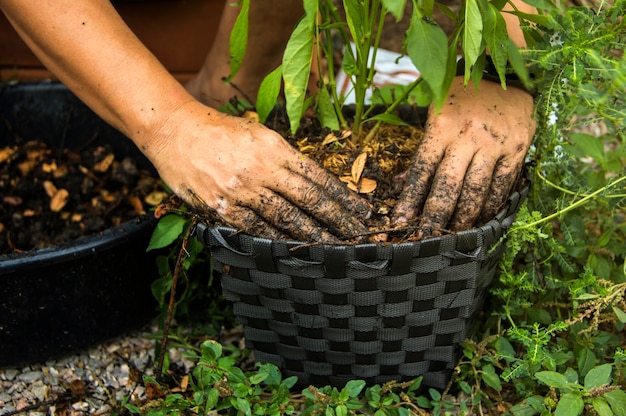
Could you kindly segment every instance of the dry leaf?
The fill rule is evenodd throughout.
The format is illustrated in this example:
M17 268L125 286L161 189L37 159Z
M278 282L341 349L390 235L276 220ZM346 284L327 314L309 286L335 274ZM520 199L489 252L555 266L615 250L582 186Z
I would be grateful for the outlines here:
M332 133L327 134L324 139L322 143L322 146L329 145L327 144L333 143L338 141L340 139L335 134L331 132Z
M351 176L343 176L339 178L342 182L346 183L348 188L358 193L368 193L372 192L376 189L377 185L376 181L368 178L363 178L358 182L353 181Z
M57 166L56 162L46 163L45 161L41 166L43 172L48 173L49 173L53 172L57 170Z
M62 188L57 191L52 198L50 202L50 211L57 212L61 211L66 204L69 197L69 192L65 189Z
M58 190L56 186L50 181L44 181L43 184L44 189L49 198L53 198L55 194L56 194Z
M0 163L7 161L17 152L17 148L15 147L6 147L1 149L0 150Z
M367 158L367 153L363 152L357 157L352 165L351 172L353 182L358 183L364 170Z
M141 202L140 198L134 195L129 195L128 197L128 201L133 208L134 213L138 215L145 213L142 202Z
M31 160L27 160L18 164L18 169L19 169L22 176L27 176L30 171L32 170L35 165L36 162Z
M22 214L23 214L24 217L33 217L37 214L35 210L31 209L25 209Z
M53 172L53 177L56 178L60 178L66 175L68 171L68 169L67 165L63 165L65 164L58 166L57 167Z
M22 198L18 196L12 196L8 195L10 196L5 196L3 199L3 203L13 206L18 206L22 204L23 202Z
M373 192L376 188L378 183L374 180L367 178L362 178L359 184L358 191L360 193L369 193Z
M115 155L111 153L110 153L103 159L99 162L95 164L94 163L93 169L94 171L102 173L106 172L110 167L115 159Z
M168 197L169 193L162 191L153 191L144 198L144 200L148 205L152 206L156 206L159 204Z
M242 116L243 118L252 120L258 123L260 120L258 113L254 111L248 110L246 110L243 114Z
M71 216L71 221L77 223L82 221L83 217L83 215L79 213L73 213Z

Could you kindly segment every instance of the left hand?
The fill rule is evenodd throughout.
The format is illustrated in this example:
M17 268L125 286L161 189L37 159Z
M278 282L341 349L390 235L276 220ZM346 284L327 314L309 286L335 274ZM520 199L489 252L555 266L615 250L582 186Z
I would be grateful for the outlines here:
M402 194L392 216L392 226L418 225L418 238L441 235L442 230L459 231L471 228L475 223L491 219L504 204L524 165L525 158L532 141L536 125L533 117L533 97L524 90L509 86L505 91L498 83L482 80L477 92L471 82L465 89L462 77L455 77L449 96L438 115L431 109L424 136L408 172Z

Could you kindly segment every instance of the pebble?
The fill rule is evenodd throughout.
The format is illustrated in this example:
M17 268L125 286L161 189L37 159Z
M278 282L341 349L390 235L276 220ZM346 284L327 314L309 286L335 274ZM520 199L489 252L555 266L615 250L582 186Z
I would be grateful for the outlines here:
M152 325L143 331L138 331L103 343L81 353L24 367L0 369L0 416L16 415L39 416L71 415L84 416L95 413L104 414L115 410L124 399L141 400L145 399L141 376L136 380L131 380L131 367L137 368L144 375L153 376L154 350L154 340L148 337L158 331L156 325Z

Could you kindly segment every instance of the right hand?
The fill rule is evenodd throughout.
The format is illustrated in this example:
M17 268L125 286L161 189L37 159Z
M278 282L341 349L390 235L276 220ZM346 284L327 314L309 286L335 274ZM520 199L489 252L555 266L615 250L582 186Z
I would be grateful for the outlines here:
M277 133L256 122L223 114L196 101L189 101L167 118L144 151L170 188L189 205L200 212L216 215L226 223L245 232L269 238L294 238L304 242L317 241L335 242L363 234L368 230L361 221L371 213L369 204L348 189L336 178L310 159L299 153Z

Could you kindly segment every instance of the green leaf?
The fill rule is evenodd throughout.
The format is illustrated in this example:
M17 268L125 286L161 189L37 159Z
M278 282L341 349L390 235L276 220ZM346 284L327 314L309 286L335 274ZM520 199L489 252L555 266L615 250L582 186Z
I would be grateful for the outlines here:
M528 70L525 65L525 61L520 53L518 48L516 44L510 39L508 39L508 57L511 67L520 80L526 87L531 88L532 86L532 82L529 76Z
M342 404L340 404L335 408L335 412L336 416L347 416L348 412L346 405Z
M510 410L511 414L515 416L533 416L542 412L545 411L544 397L537 395L528 398L517 404L513 406Z
M247 46L249 28L248 21L250 4L250 0L241 0L241 9L231 31L229 40L230 54L230 73L226 81L231 81L240 68L244 58ZM228 7L235 7L233 6L225 6Z
M284 53L282 65L283 70L284 90L286 105L286 109L289 119L292 134L295 134L299 125L304 109L305 96L308 84L312 60L314 40L314 29L316 14L311 15L307 15L298 23L291 36L288 42Z
M626 415L626 394L623 390L619 389L617 390L613 390L607 393L602 396L606 399L615 415Z
M488 46L490 55L497 71L503 88L505 88L506 80L505 76L508 57L508 50L507 46L508 38L506 23L499 10L490 3L487 3L487 8L484 12L483 16L484 20L484 38Z
M348 391L349 397L357 397L365 386L365 381L361 380L351 380L346 383L344 389Z
M322 126L330 128L332 130L340 130L339 121L328 90L324 85L318 91L317 95L317 99L316 114Z
M622 323L626 323L626 312L614 305L612 307L613 312L615 313L618 320Z
M282 66L279 66L265 77L262 81L259 88L256 105L257 112L261 123L265 122L270 113L276 105L278 96L280 92L282 73Z
M565 375L552 371L540 371L534 374L537 379L550 387L559 388L564 388L568 387L569 383Z
M344 0L344 9L346 17L346 21L352 37L357 45L357 49L361 49L358 47L362 45L365 40L364 31L364 23L365 19L364 14L364 6L357 0Z
M171 244L182 234L187 219L177 214L167 214L159 220L152 234L146 251L157 249L169 246Z
M581 414L584 409L584 403L580 393L567 393L562 395L559 401L555 410L554 416L576 416Z
M467 85L471 72L471 68L482 53L482 43L483 37L482 33L483 29L483 22L477 0L465 0L463 33L462 44L463 53L465 60L465 82Z
M446 97L447 93L446 72L448 56L447 52L448 48L446 34L440 27L430 23L421 18L418 13L414 10L410 25L407 34L407 53L413 63L419 70L424 80L428 85L433 94L435 105L440 108Z
M592 404L593 408L598 415L599 416L613 416L614 414L609 405L607 401L602 397L594 397L592 400Z
M501 391L502 387L501 382L499 377L495 371L495 368L491 365L485 365L482 369L483 371L482 375L482 379L485 383L487 385L497 391Z
M554 5L552 1L548 0L524 0L524 2L536 8L546 10L546 11L557 10L556 6Z
M211 340L206 340L201 346L202 360L207 361L211 363L215 362L218 358L222 356L222 351L223 349L221 344L215 341Z
M585 133L571 133L569 136L572 143L577 150L575 153L577 157L591 157L597 160L602 160L604 157L604 145L601 139Z
M597 360L595 354L591 350L587 348L583 348L578 355L577 360L579 372L581 376L586 376L591 369L595 367Z
M402 20L405 8L406 0L382 0L383 5L394 17L398 21Z
M606 385L608 385L611 381L612 364L605 364L596 367L590 370L585 377L584 382L584 387L588 390Z

